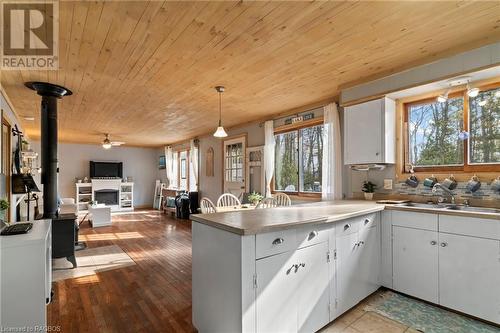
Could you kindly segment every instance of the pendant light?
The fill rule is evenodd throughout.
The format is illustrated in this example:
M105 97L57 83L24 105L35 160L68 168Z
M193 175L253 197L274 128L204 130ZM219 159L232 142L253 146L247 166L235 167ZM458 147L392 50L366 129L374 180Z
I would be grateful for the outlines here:
M222 125L221 117L222 109L222 100L221 102L222 96L223 91L224 93L225 88L222 86L216 86L215 88L219 95L219 121L218 126L213 136L216 137L220 138L227 137L228 135L224 129Z

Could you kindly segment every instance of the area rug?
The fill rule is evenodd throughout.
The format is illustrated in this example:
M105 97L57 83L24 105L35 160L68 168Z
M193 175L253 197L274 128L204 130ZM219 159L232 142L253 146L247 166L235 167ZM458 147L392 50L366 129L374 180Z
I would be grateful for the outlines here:
M384 291L379 298L372 301L365 307L365 311L373 311L403 324L421 332L430 333L499 333L500 329L482 322L432 305L391 291Z
M64 258L56 259L52 260L53 270L53 281L58 281L66 279L75 278L96 274L96 273L128 266L135 265L135 263L118 245L112 245L103 247L89 248L76 252L77 268L72 269L72 264Z

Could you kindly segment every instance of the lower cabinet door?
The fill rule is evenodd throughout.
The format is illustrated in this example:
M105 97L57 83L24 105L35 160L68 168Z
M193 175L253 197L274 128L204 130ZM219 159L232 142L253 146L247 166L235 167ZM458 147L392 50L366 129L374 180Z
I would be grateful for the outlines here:
M297 251L299 267L297 276L299 280L298 285L298 332L315 332L325 325L329 322L329 285L327 256L328 246L327 242L323 242Z
M297 296L298 281L297 277L298 269L295 265L299 263L294 251L290 251L284 253L261 259L256 261L257 286L256 295L256 332L297 332L298 305Z
M438 304L438 233L434 231L421 230L403 227L393 226L393 283L394 289L403 293Z
M356 279L359 283L357 299L359 300L363 299L378 289L380 285L379 281L380 267L380 240L378 236L378 227L371 227L359 232L358 249L357 248L359 260L357 264Z
M337 295L338 299L337 310L337 316L341 314L349 309L359 302L358 293L359 284L356 278L356 274L358 262L358 250L357 252L358 233L353 233L336 238L337 258L337 266L336 270L337 274Z
M447 307L473 315L492 322L500 323L500 266L499 262L500 242L496 240L440 233L439 238L439 290L440 304Z

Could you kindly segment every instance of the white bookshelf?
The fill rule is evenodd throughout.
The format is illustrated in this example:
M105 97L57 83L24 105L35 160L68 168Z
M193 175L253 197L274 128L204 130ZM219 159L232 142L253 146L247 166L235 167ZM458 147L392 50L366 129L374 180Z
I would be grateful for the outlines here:
M87 212L88 210L88 203L93 200L93 196L92 185L91 183L76 183L76 196L75 201L77 205L77 208L78 212Z

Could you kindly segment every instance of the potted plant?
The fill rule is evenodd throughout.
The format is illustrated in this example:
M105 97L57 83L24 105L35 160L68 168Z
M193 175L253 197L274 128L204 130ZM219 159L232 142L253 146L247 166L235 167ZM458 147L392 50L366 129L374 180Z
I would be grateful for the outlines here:
M372 200L373 198L373 194L375 190L376 186L377 185L369 181L364 181L363 183L362 190L364 193L365 200Z
M4 222L6 221L5 213L9 207L9 203L6 199L2 198L1 200L0 198L0 220Z
M250 194L249 193L248 199L253 205L257 205L264 197L259 193L255 191Z

